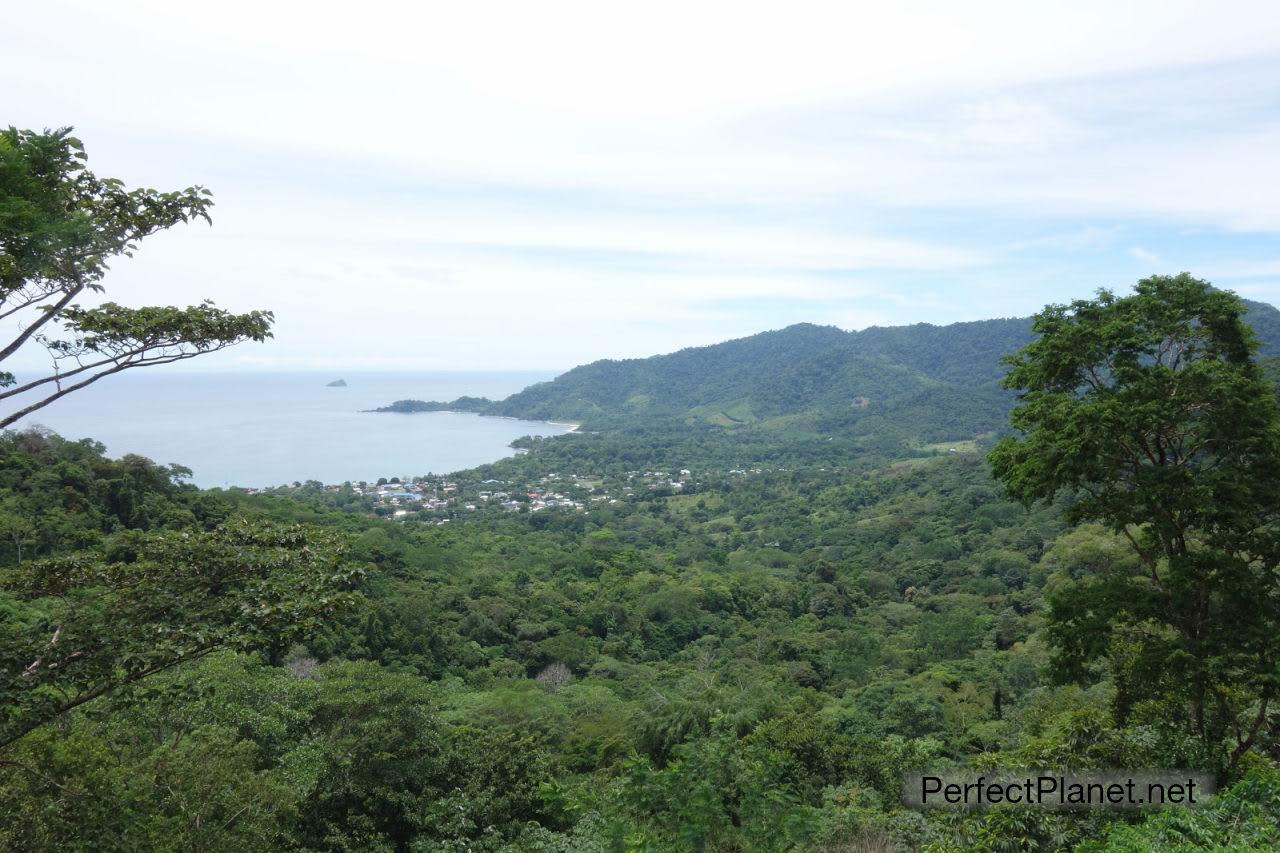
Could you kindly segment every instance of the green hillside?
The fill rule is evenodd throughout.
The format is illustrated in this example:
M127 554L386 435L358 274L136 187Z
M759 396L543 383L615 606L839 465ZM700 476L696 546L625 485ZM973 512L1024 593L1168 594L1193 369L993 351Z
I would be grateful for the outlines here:
M588 430L632 430L662 426L701 426L732 433L749 432L779 438L875 436L878 443L890 438L913 445L966 439L1003 429L1014 397L998 386L1004 369L1000 358L1031 341L1030 318L1012 318L950 324L871 328L856 332L805 323L730 341L642 359L602 360L575 368L548 382L535 384L497 403L468 397L448 403L400 401L379 411L407 413L450 409L524 418L577 421ZM1262 355L1280 355L1280 311L1269 305L1248 301L1248 319L1262 341Z

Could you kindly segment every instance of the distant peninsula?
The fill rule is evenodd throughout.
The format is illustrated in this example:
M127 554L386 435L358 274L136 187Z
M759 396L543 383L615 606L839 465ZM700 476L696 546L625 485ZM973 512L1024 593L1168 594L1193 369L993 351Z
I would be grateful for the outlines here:
M327 383L326 387L347 387L345 380L340 378L333 381Z
M494 405L494 401L481 397L462 396L450 402L411 400L413 399L395 401L389 405L366 411L378 413L392 413L409 414L425 412L466 412L480 414L488 413Z

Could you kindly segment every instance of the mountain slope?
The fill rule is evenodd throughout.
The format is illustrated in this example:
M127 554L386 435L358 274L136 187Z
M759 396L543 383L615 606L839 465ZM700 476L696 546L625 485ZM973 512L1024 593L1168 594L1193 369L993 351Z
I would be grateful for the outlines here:
M1004 371L1000 358L1032 340L1031 318L1009 318L936 326L924 324L846 332L834 327L800 324L739 339L643 359L603 360L577 367L548 382L535 384L497 403L468 397L450 404L401 401L391 411L426 411L450 408L523 418L574 420L593 430L680 424L784 434L864 436L887 433L910 443L926 443L971 437L1003 428L1014 396L997 385ZM1262 355L1280 355L1280 311L1269 305L1247 301L1247 319L1259 334Z

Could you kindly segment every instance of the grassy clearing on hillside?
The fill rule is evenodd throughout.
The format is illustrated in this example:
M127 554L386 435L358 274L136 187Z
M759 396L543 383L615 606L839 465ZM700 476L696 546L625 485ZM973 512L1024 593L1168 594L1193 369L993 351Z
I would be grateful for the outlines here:
M970 439L940 442L923 445L921 449L925 451L932 452L946 453L953 449L960 453L975 453L979 451L978 440L976 439Z

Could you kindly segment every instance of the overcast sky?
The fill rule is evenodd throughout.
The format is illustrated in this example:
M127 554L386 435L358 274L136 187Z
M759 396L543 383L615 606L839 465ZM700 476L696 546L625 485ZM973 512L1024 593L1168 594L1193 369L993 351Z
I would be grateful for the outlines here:
M10 4L0 15L0 123L32 128L75 125L97 174L164 189L200 183L215 191L214 226L192 225L146 240L137 258L115 264L107 296L127 304L186 304L206 297L229 309L274 308L276 340L216 355L204 366L431 369L565 368L602 357L642 356L810 320L848 328L1019 315L1108 286L1122 288L1146 274L1187 270L1252 298L1280 301L1280 8L1272 2L751 3L490 3L64 2Z

